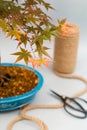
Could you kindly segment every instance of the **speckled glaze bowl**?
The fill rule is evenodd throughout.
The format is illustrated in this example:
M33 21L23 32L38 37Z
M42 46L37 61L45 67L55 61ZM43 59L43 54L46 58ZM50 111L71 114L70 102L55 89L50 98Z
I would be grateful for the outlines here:
M20 95L11 97L5 98L0 99L0 112L14 110L30 103L31 103L37 93L41 88L43 84L43 76L36 70L32 68L25 65L20 64L6 63L2 63L2 66L17 66L21 67L26 68L33 71L38 77L39 78L39 82L35 87L35 88L28 92Z

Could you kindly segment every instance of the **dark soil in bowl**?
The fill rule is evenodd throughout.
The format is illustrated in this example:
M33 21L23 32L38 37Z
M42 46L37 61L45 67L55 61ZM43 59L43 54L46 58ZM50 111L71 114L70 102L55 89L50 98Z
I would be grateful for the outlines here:
M3 98L10 97L22 94L27 92L33 89L38 83L38 76L31 70L24 68L16 66L10 66L12 67L8 66L1 66L0 75L0 98Z

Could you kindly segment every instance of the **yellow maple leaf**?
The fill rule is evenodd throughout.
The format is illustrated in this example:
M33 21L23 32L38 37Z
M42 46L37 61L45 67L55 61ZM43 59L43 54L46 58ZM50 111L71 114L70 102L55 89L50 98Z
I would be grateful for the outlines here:
M7 35L7 37L14 37L19 41L21 41L21 35L25 35L25 33L24 32L17 29L10 29L10 30Z

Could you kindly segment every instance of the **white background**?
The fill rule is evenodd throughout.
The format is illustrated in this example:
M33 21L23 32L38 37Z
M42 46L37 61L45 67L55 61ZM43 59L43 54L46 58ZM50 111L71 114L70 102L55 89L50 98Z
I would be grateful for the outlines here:
M53 17L53 21L56 25L56 18L61 19L66 17L68 21L76 23L80 28L81 32L79 43L78 53L78 57L76 67L74 73L82 76L87 79L87 39L86 35L87 31L87 15L86 11L87 5L87 1L85 0L48 0L48 2L52 3L56 10L54 11L50 11L49 14ZM43 75L44 79L44 83L43 87L38 93L31 105L40 104L55 104L60 102L58 101L49 95L49 89L52 89L57 91L58 93L63 94L70 96L75 93L81 90L86 86L83 82L76 80L64 79L57 76L55 74L52 69L53 65L54 64L50 64L49 68L43 67L36 69ZM69 129L76 130L86 130L87 128L87 119L82 120L74 118L68 115L64 110L64 109L48 109L42 110L44 109L40 110L35 110L27 112L28 115L32 115L41 119L47 124L49 130L71 130ZM0 31L0 49L2 57L2 62L14 62L15 58L15 57L10 55L11 53L16 51L16 44L15 42L5 38L4 37ZM10 121L19 116L20 110L17 110L9 112L1 113L0 114L0 130L7 130L7 126ZM25 130L23 129L30 130L39 130L38 126L33 123L27 121L23 121L19 123L18 123L14 126L13 130ZM52 39L51 43L47 42L45 43L51 48L49 52L51 56L52 55L53 56L54 39L53 41ZM81 96L87 100L87 94L83 95L85 96ZM19 62L24 64L24 62L23 61Z
M80 28L82 37L85 38L86 38L87 28L87 12L86 14L87 10L87 1L85 0L46 0L49 2L53 5L56 10L55 11L51 11L50 13L52 16L55 23L56 23L56 19L59 18L57 19L67 18L67 21L76 23Z

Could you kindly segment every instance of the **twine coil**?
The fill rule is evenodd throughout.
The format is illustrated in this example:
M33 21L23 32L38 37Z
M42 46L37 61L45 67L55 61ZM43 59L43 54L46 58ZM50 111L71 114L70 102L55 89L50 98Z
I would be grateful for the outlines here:
M61 33L57 32L57 37L55 38L54 53L54 64L53 66L55 70L61 73L72 73L74 70L76 64L77 54L78 46L80 31L78 26L74 24L69 24L73 26L69 26L72 27L73 27L74 30L75 31L70 34L66 34L68 35Z

